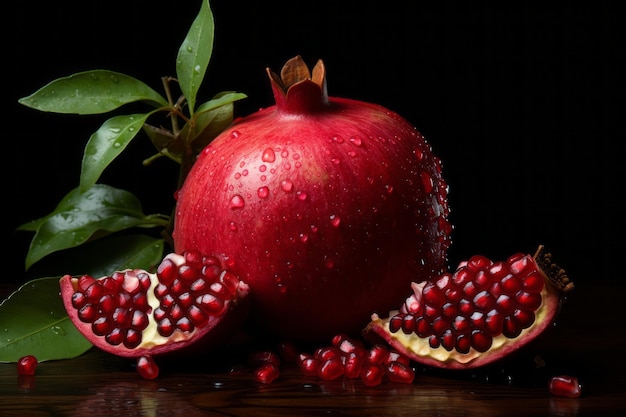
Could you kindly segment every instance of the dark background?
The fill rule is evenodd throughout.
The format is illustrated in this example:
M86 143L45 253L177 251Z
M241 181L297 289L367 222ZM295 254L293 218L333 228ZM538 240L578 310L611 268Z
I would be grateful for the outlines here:
M610 2L538 2L537 6L515 1L515 6L486 6L472 2L367 0L355 1L283 1L245 2L212 0L216 31L213 57L198 100L203 101L221 90L238 90L250 97L236 105L236 113L242 116L273 103L264 68L279 69L286 60L300 53L310 65L321 57L327 66L329 94L378 103L403 115L425 135L444 164L444 174L450 186L451 219L455 226L450 260L453 265L476 252L500 260L517 251L533 252L539 243L545 244L576 283L622 282L620 261L623 257L622 213L623 165L624 65L624 15ZM90 69L104 68L132 75L162 93L160 76L174 75L177 50L199 9L200 1L127 0L53 1L16 2L9 17L15 27L4 46L5 88L12 93L3 95L3 109L10 109L3 128L4 234L10 272L2 275L3 282L22 282L33 274L24 274L23 263L32 234L14 231L19 224L49 213L69 190L77 185L83 148L88 138L107 117L46 114L18 105L17 100L57 78ZM103 178L103 182L133 191L143 201L145 213L169 212L178 166L165 158L146 168L139 163L154 152L146 136L139 136Z

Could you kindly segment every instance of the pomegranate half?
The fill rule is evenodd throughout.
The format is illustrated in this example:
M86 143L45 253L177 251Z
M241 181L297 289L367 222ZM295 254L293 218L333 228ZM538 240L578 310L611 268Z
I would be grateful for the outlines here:
M251 287L251 329L293 340L323 341L339 333L360 334L372 311L386 311L401 303L410 282L431 279L441 273L446 263L452 227L448 220L447 185L442 176L441 163L425 139L408 121L382 106L356 100L327 96L324 62L319 60L311 72L299 56L286 62L279 76L267 68L276 104L236 121L202 151L178 193L173 237L177 254L188 249L206 253L220 253L232 260L234 272Z
M433 367L451 369L470 369L487 365L512 354L544 333L553 323L567 292L574 288L565 271L552 261L552 255L541 246L534 255L518 253L503 261L493 262L484 256L476 255L461 263L455 271L445 273L435 280L412 284L413 291L399 310L391 311L387 319L374 314L370 323L364 330L365 338L377 341L381 339L400 352L416 362Z

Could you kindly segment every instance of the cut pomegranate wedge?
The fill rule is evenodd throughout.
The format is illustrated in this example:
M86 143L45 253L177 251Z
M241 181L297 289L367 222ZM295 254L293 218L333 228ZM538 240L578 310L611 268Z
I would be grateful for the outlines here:
M493 262L483 256L474 256L460 264L454 273L445 273L436 280L412 284L412 293L398 311L392 311L386 319L374 314L364 332L365 338L384 341L416 362L433 367L452 369L468 369L483 366L508 356L535 339L552 325L567 291L573 288L564 270L554 263L550 254L541 245L535 255L517 254L502 262Z
M154 356L183 348L201 339L208 338L218 343L239 329L247 315L247 304L248 286L231 271L225 268L218 256L203 256L196 252L189 251L182 254L171 253L165 257L154 274L140 269L127 269L97 279L87 275L76 277L65 275L60 279L61 295L69 317L80 332L96 347L119 356L137 358Z

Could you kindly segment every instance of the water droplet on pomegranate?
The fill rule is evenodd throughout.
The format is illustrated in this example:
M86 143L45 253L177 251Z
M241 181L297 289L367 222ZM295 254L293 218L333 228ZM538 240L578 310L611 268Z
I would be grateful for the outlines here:
M393 192L393 186L391 185L385 185L385 188L388 194L394 193Z
M331 159L331 163L333 163L335 165L339 165L341 161L340 160L339 158L334 157L332 158Z
M239 229L238 228L237 224L233 221L231 221L228 226L231 231L235 232Z
M431 193L433 189L434 184L433 183L432 176L431 178L430 174L425 171L421 171L420 173L420 177L426 193Z
M316 233L318 230L318 226L317 226L314 224L313 223L310 227L311 231L314 233Z
M262 157L262 161L271 163L275 161L276 158L274 150L270 148L266 148L263 152Z
M331 225L335 227L337 227L339 226L341 222L341 218L339 216L335 215L331 215L330 217Z
M239 209L244 207L245 206L245 202L242 196L237 194L231 198L231 209Z
M298 199L302 201L305 201L308 197L307 193L303 191L298 191L296 194Z
M308 234L302 233L299 236L300 240L302 243L306 243L307 242L309 238Z
M234 138L236 138L240 136L242 134L239 131L235 130L231 132L231 136Z
M291 180L287 179L281 182L281 189L285 192L291 192L293 189L293 183Z
M268 197L269 193L269 188L266 186L261 186L263 187L259 187L257 191L257 194L259 198L264 199Z
M327 257L324 261L324 265L327 269L331 269L334 267L335 263L334 259Z
M337 135L332 138L332 139L334 143L340 144L344 143L344 140L342 136L338 135Z

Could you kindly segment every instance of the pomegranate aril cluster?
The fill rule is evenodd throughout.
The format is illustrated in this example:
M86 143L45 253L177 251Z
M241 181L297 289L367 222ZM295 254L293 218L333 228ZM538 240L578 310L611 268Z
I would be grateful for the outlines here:
M476 255L461 263L454 273L444 273L436 280L426 283L421 291L417 290L405 303L397 314L392 317L389 325L392 332L402 331L407 334L414 333L423 338L428 338L430 346L434 348L442 347L449 351L454 350L465 354L472 348L479 352L485 352L490 348L494 337L502 335L508 338L515 338L535 321L535 311L541 306L544 278L530 255L516 254L504 261L494 262L483 256Z
M391 382L412 383L415 377L415 373L408 358L394 350L379 344L366 348L360 340L356 340L343 335L338 335L333 338L330 346L317 348L313 353L300 353L296 361L303 374L309 376L315 376L327 381L333 380L343 377L350 379L359 379L367 386L373 386L380 385L386 379Z
M148 302L146 293L151 286L151 280L148 273L130 270L122 272L115 272L110 276L99 280L86 274L79 278L77 290L72 297L72 305L78 312L79 319L84 322L91 323L94 334L105 337L108 343L115 345L122 344L128 348L134 348L140 344L142 338L141 333L148 326L151 308Z
M184 332L191 332L197 327L205 325L211 316L222 314L227 301L231 299L236 292L239 279L229 271L223 270L219 259L213 256L203 256L194 251L188 251L184 253L185 263L178 265L171 259L165 258L157 269L157 275L159 282L154 291L156 297L160 300L159 307L155 309L154 314L159 334L166 337L171 335L177 329Z
M142 333L150 323L152 314L156 322L158 333L165 338L177 331L192 332L196 327L205 324L211 316L221 313L227 300L231 299L237 288L238 278L227 271L222 270L220 260L211 256L202 256L195 252L190 251L177 258L167 256L160 264L156 273L159 282L154 287L153 294L149 293L153 285L151 274L140 270L128 270L116 272L110 276L99 279L84 275L78 279L77 288L72 297L72 305L78 312L79 319L86 323L91 323L94 334L101 336L111 345L123 345L131 350L142 343ZM154 310L149 300L156 297L158 305Z

